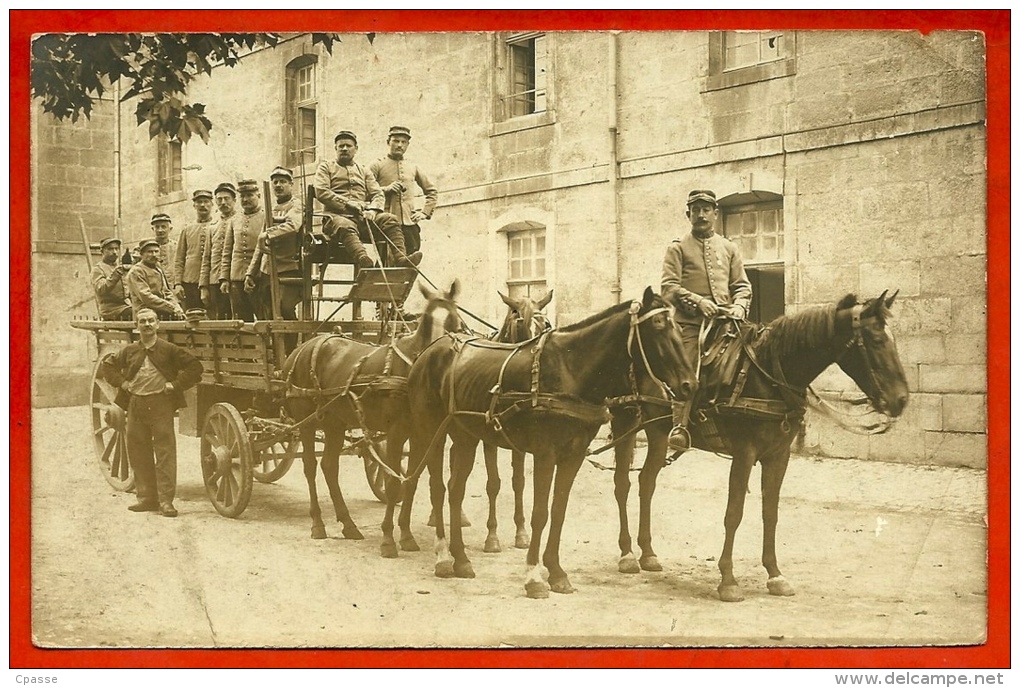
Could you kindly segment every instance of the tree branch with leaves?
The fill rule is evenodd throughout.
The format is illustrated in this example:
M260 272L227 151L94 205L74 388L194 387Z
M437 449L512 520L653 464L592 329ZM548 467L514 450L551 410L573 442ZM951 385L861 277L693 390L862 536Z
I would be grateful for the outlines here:
M43 110L61 120L77 121L81 117L90 118L95 104L117 81L127 85L120 101L139 98L135 113L138 125L148 123L150 139L160 135L187 143L196 134L207 144L213 126L202 103L187 103L187 88L199 74L211 75L214 66L234 67L248 52L261 47L273 48L283 39L280 33L180 33L158 34L127 33L123 34L48 34L37 37L32 44L31 67L31 95L42 103ZM312 43L322 45L331 55L334 43L341 41L336 33L312 33Z

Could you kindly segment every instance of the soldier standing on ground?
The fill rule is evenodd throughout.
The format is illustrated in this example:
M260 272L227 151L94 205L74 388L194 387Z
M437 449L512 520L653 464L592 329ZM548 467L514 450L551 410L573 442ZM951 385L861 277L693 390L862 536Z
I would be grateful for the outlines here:
M158 511L164 517L175 517L179 514L174 506L177 474L176 438L174 427L175 410L186 405L183 392L199 382L203 373L202 363L184 348L158 338L159 321L155 312L147 307L138 310L137 323L140 340L129 344L116 354L109 354L102 362L102 377L119 389L115 402L127 412L126 439L129 459L135 476L137 502L127 508L134 512Z

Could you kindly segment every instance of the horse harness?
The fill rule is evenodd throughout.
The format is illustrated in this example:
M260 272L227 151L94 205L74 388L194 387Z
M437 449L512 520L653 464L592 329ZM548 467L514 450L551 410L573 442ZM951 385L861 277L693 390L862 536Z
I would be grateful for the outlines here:
M343 386L323 389L317 374L319 356L323 345L330 339L339 338L345 339L342 335L332 334L315 340L313 345L309 367L309 375L315 387L305 388L295 385L291 380L296 368L289 372L286 382L286 397L291 398L304 398L311 397L316 400L316 411L291 428L295 429L314 419L321 421L324 417L324 410L341 398L349 400L366 437L368 433L361 401L368 392L380 392L407 396L407 376L392 375L392 369L395 355L409 366L414 362L391 341L384 346L385 352L384 366L381 374L369 376L358 376L365 363L378 349L368 352L357 361ZM323 402L326 397L330 398Z
M717 396L703 403L698 411L698 422L708 424L709 434L713 434L714 426L711 416L713 412L730 415L742 415L764 420L778 421L783 432L787 434L800 427L803 421L808 403L808 390L792 386L787 380L782 367L778 351L773 353L770 361L772 374L763 364L745 336L740 342L743 360L728 398L721 399L718 395L726 385L717 386ZM838 361L854 346L861 347L871 381L877 385L875 374L863 342L861 314L865 306L858 304L851 308L851 324L852 334L845 347L835 355L834 361ZM744 391L752 365L777 391L781 399L763 399L746 396ZM835 331L835 310L830 318L830 333Z
M651 377L664 391L668 398L672 398L673 393L666 383L656 378L650 367L641 338L639 325L659 313L670 313L668 308L653 309L643 315L638 315L641 304L635 300L630 307L631 320L628 335L627 347L631 360L629 375L634 393L626 397L608 398L601 403L589 402L570 394L540 391L541 355L552 331L548 330L532 339L513 346L501 365L495 385L489 390L490 398L488 410L484 412L458 410L456 406L454 377L456 369L456 358L450 369L451 392L447 418L471 416L484 418L486 425L499 434L508 447L515 451L521 451L506 432L505 423L525 410L533 414L566 418L586 423L601 425L609 421L609 407L620 404L617 400L636 396L645 399L655 399L638 394L634 366L633 346L636 342L645 367ZM530 388L528 392L503 390L504 376L511 359L517 354L530 346L532 356ZM453 337L456 357L462 356L467 347L505 349L507 345L501 345L476 337L465 339Z

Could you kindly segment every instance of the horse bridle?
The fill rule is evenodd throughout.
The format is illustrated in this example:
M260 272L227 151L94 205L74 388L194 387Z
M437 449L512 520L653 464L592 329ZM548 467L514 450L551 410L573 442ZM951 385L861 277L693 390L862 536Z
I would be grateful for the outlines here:
M838 362L852 349L856 347L860 350L861 356L866 372L867 377L876 395L880 400L880 387L868 348L864 342L863 331L865 321L860 317L865 307L862 303L851 307L851 337L843 349L834 357L834 361ZM881 409L876 410L885 413Z
M676 395L668 385L656 376L652 369L647 356L641 335L640 324L659 314L667 314L669 326L673 328L672 308L667 306L652 309L643 315L639 315L642 303L636 300L631 303L629 311L630 315L630 327L628 335L627 349L633 363L634 360L633 344L636 339L643 364L651 380L663 389L669 399L677 399Z

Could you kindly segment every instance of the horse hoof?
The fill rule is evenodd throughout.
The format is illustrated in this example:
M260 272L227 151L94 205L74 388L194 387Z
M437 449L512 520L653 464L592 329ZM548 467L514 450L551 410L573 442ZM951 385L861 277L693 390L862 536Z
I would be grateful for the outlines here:
M475 578L475 574L472 565L468 560L464 562L458 562L454 564L453 570L456 577L461 578Z
M364 536L356 526L352 526L343 528L342 533L345 539L356 540L363 540Z
M550 579L550 587L552 591L561 594L570 594L576 591L569 582L568 578L564 577L561 579Z
M451 578L455 576L454 565L452 561L442 561L435 564L435 576L441 578Z
M767 582L768 593L775 596L792 596L796 593L793 588L786 580L783 576L778 576L774 578L770 578Z
M401 539L400 543L400 547L403 551L408 552L416 552L420 551L420 548L416 541L413 537L409 537Z
M549 597L549 586L543 581L536 581L532 580L527 582L525 585L526 594L529 599L545 599Z
M640 559L640 568L645 571L654 572L659 572L664 569L655 555L648 555L650 556L645 556Z
M631 574L639 573L641 568L633 554L628 554L621 557L618 564L618 569L620 573Z
M530 538L526 531L521 531L516 534L515 539L515 548L520 549L528 549L530 546Z
M313 526L311 529L311 539L326 539L327 535L324 526Z
M739 585L733 584L731 585L720 585L718 589L718 593L721 601L728 602L739 602L745 600L740 590Z
M491 535L486 538L483 551L487 553L498 553L502 551L501 544L497 536Z
M380 547L381 555L384 558L388 558L392 559L398 557L398 551L395 543L391 542L386 543L382 543Z

